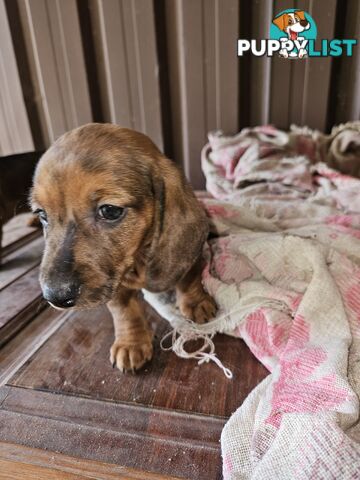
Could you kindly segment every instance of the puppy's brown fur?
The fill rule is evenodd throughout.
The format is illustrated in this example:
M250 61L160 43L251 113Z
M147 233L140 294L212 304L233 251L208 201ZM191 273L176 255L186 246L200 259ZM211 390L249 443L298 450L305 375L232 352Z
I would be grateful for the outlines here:
M63 135L42 157L35 174L31 200L34 209L42 209L48 215L45 227L46 246L41 267L40 282L43 288L59 289L74 279L80 285L75 308L88 308L106 302L114 320L115 340L110 353L111 360L122 370L140 368L152 355L152 332L145 322L138 291L143 288L156 293L176 288L179 308L186 317L198 322L205 322L217 312L214 301L203 289L201 281L201 252L208 233L208 223L205 214L180 170L158 150L148 137L140 133L109 124L88 124ZM120 222L109 223L97 216L98 207L107 204L126 208L126 214Z

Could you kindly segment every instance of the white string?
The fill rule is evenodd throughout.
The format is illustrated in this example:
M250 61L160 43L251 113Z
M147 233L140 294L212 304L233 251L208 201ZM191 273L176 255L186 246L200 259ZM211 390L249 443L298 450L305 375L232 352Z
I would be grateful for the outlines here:
M160 342L160 347L165 351L172 351L180 357L187 359L197 359L199 365L206 362L213 361L224 373L227 378L232 379L233 375L231 370L225 367L215 352L215 348L212 338L217 333L226 333L230 332L237 326L251 313L259 308L272 308L290 314L291 310L283 301L274 299L270 300L255 295L247 305L238 306L229 310L228 312L219 312L216 318L207 323L199 325L185 318L178 313L173 303L170 302L157 294L152 294L145 290L144 293L145 298L159 314L168 320L174 329L163 336ZM197 340L202 338L203 342L203 346L194 352L187 352L184 347L185 343L191 340ZM168 348L163 346L164 341L170 337L171 335L171 344Z
M231 370L225 367L221 361L217 356L215 352L215 346L212 340L214 334L207 334L191 331L179 331L174 329L163 336L160 342L160 346L162 350L167 351L171 350L180 357L188 359L191 358L198 360L199 365L213 361L224 373L228 379L233 379L233 374ZM203 340L203 345L198 350L191 352L185 351L184 344L191 340L199 340L199 339ZM171 336L171 345L168 347L164 347L163 342Z

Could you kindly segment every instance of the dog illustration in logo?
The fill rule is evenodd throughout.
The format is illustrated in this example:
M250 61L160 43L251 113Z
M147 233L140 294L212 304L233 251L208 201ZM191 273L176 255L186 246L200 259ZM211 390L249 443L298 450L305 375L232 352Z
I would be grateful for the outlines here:
M298 40L303 40L303 37L299 37L299 33L309 29L311 24L306 20L304 11L298 10L291 13L285 13L273 19L273 24L275 24L279 29L287 34L289 40L293 41ZM290 55L292 57L297 57L302 58L307 55L306 49L302 48L297 52L299 53L292 52L289 54L287 49L280 50L280 55L286 58Z

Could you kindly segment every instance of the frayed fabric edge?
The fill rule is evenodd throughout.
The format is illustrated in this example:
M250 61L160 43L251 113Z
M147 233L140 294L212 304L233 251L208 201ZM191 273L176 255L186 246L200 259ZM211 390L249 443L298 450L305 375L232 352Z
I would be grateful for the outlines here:
M188 359L197 359L199 365L212 361L220 368L228 379L233 379L233 374L230 368L224 365L215 352L215 347L213 338L216 333L223 333L233 335L234 330L245 320L247 316L260 308L270 308L291 313L288 307L284 302L277 300L271 300L259 297L255 297L247 300L247 304L237 307L219 315L213 320L205 324L197 324L180 315L169 295L165 294L156 294L143 290L144 298L162 317L169 321L173 329L165 334L159 343L163 351L172 351L181 358ZM203 340L202 346L193 352L188 352L185 348L185 344L193 340ZM170 346L164 346L164 344L170 338Z

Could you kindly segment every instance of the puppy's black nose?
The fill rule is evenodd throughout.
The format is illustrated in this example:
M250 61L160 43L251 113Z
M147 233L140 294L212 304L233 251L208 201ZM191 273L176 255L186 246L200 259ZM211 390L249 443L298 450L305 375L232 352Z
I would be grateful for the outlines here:
M62 285L56 288L45 285L43 288L43 298L56 307L63 308L69 308L74 306L76 302L77 298L79 294L79 286L75 284L71 284L67 285Z

